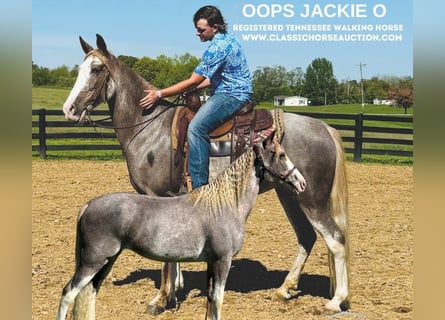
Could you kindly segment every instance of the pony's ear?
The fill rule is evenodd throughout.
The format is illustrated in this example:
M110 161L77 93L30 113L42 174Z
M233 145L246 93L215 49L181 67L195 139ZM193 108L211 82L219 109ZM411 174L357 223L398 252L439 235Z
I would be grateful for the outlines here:
M272 145L274 148L274 143L273 143L275 136L275 131L276 130L272 131L270 135L262 142L264 150L265 149L266 149Z
M105 56L108 55L108 52L106 44L102 36L98 34L96 34L97 39L96 44L97 42L97 47Z
M94 49L91 45L89 45L80 35L79 37L79 41L80 39L81 46L84 52L87 54Z

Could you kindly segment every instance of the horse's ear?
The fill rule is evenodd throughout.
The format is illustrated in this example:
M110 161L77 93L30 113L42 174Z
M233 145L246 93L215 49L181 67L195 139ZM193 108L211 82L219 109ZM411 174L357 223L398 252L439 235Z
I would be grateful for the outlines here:
M80 39L81 46L84 52L87 54L94 49L91 45L90 45L84 40L83 39L80 35L79 37L79 41Z
M96 34L97 40L97 47L104 55L108 55L108 52L106 44L102 36L98 34Z

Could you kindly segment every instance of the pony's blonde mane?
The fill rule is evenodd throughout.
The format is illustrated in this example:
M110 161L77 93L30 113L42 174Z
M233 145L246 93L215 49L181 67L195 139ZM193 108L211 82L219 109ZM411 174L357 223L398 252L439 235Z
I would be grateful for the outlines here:
M253 148L250 148L231 164L228 169L223 172L207 185L196 189L191 192L191 196L196 206L203 206L209 209L211 213L218 215L225 209L235 209L237 208L246 189L247 182L256 157L253 151Z

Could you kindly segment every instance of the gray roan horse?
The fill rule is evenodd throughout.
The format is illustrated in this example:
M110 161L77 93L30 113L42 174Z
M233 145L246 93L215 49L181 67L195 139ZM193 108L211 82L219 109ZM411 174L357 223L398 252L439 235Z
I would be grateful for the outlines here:
M277 195L297 236L299 251L283 283L276 291L276 298L290 299L298 284L300 274L317 238L315 230L323 237L329 250L329 256L332 299L325 305L328 309L337 311L349 307L349 264L347 187L344 155L340 137L337 131L319 120L290 113L284 113L284 135L280 142L287 152L289 157L306 179L306 190L298 195L292 194L284 184L261 182L260 193L275 188ZM80 42L86 56L79 68L78 78L63 107L66 119L73 121L83 121L90 110L105 101L108 105L117 137L124 150L131 182L136 191L142 194L163 196L167 191L179 191L181 180L182 163L176 163L173 156L171 132L173 116L175 111L170 102L163 100L148 110L140 110L139 101L144 94L143 90L152 86L109 52L103 38L97 34L97 50L80 38ZM174 303L175 275L176 269L174 264L167 263L162 267L161 285L158 295L149 303L148 312L159 313L163 311L168 303ZM211 159L211 174L228 163L225 157ZM85 299L78 298L75 302L88 301L87 295L94 291L84 289Z
M65 320L69 306L84 287L91 281L96 293L123 249L130 249L147 258L162 261L182 261L186 262L203 261L207 262L207 283L208 291L206 319L220 320L226 281L233 257L241 248L244 237L246 221L258 195L261 178L265 177L265 171L276 178L292 185L298 193L304 190L304 179L277 142L273 141L273 134L263 142L258 142L235 161L228 168L209 184L182 196L170 198L128 193L111 193L96 198L88 202L80 211L77 224L76 259L76 269L73 277L64 288L59 308L57 320Z

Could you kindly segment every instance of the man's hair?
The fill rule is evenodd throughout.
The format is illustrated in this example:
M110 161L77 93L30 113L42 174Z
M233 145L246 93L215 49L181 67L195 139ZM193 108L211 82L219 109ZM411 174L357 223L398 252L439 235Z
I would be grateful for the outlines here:
M199 9L194 15L193 20L195 25L195 27L199 19L206 19L208 23L209 26L216 26L218 27L218 31L222 33L226 33L227 31L227 24L220 10L214 6L208 5L209 6L204 6Z

